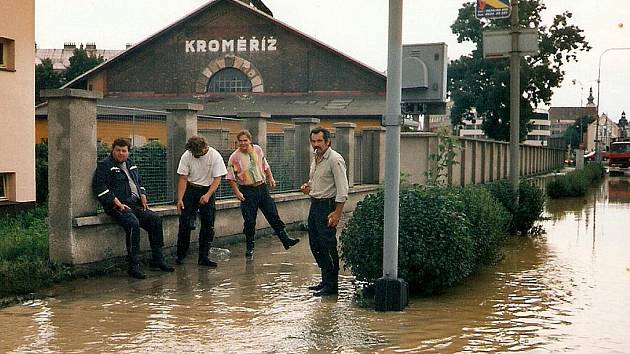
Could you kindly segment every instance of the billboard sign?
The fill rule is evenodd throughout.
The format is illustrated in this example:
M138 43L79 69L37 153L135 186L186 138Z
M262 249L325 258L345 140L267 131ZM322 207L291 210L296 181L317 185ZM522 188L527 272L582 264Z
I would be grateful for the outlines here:
M476 9L475 13L476 17L480 19L483 18L492 19L509 18L511 13L510 0L476 0Z

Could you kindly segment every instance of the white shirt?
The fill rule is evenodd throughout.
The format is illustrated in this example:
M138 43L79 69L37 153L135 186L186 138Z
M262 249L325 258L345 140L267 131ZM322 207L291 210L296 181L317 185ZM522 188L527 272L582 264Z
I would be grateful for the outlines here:
M187 149L181 157L177 171L177 174L187 176L187 181L199 185L206 186L210 186L214 178L223 176L227 174L227 171L222 158L219 152L210 146L208 152L204 155L197 158Z

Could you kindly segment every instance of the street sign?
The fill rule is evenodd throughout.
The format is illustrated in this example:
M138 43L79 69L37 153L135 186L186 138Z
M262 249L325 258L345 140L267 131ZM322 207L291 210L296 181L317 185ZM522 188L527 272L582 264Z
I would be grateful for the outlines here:
M483 56L490 59L497 58L507 58L512 50L511 33L507 30L501 30L497 31L483 31ZM538 33L536 28L525 28L520 30L518 45L518 51L521 56L534 55L538 53Z
M476 0L476 9L475 14L478 19L484 18L493 19L508 18L510 17L511 11L510 0Z

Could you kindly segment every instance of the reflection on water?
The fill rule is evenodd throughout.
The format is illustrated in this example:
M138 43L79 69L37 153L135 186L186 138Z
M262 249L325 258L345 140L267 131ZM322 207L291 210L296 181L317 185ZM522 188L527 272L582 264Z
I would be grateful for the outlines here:
M53 289L49 297L0 310L0 352L285 352L454 352L540 351L545 352L630 352L630 341L626 333L630 323L627 295L630 291L630 239L627 232L630 226L630 182L621 178L609 178L583 198L548 201L544 236L513 239L505 249L505 257L501 263L485 269L454 289L438 297L412 299L409 307L401 313L379 313L356 306L353 300L352 276L342 273L340 295L335 298L313 298L305 287L319 278L305 239L287 253L274 238L258 241L255 260L248 262L241 256L243 245L231 246L232 256L221 261L217 269L209 270L188 262L171 274L153 273L147 280L133 280L120 275L72 282Z

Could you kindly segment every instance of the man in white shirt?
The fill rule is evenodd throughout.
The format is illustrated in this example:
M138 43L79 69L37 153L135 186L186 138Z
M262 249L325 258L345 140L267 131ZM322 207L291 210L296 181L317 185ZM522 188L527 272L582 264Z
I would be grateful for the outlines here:
M227 171L222 158L218 151L208 145L204 138L200 136L191 136L186 145L186 150L181 157L177 171L179 177L177 191L177 209L180 214L178 235L176 264L182 264L189 250L191 231L194 227L194 223L198 213L201 221L201 227L199 233L199 249L198 264L214 268L218 265L208 258L210 245L214 237L214 224L216 211L215 204L215 193L220 184L222 176L226 175Z

